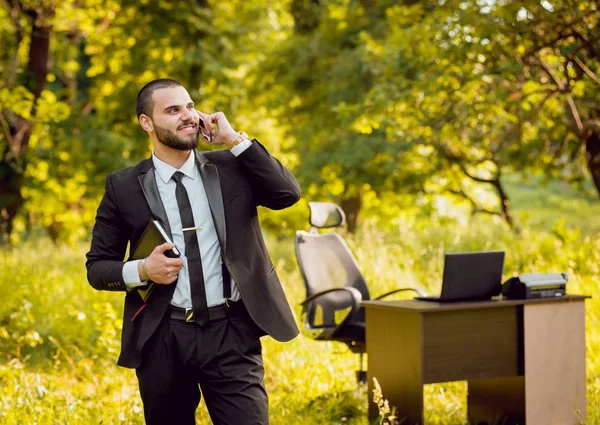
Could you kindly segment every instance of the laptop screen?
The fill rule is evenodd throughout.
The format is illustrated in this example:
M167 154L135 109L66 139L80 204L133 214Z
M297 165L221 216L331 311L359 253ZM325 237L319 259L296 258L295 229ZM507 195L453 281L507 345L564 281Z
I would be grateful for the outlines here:
M505 255L504 251L482 251L480 252L448 253L445 256L441 298L446 300L459 299L488 299L501 293L501 282Z

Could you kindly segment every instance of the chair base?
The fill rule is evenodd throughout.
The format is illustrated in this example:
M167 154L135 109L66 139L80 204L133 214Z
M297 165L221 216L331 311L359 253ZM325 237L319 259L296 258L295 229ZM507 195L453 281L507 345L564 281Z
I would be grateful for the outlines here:
M366 384L367 382L367 371L365 370L364 357L364 352L359 353L359 369L360 370L356 371L356 375L357 383L362 384Z

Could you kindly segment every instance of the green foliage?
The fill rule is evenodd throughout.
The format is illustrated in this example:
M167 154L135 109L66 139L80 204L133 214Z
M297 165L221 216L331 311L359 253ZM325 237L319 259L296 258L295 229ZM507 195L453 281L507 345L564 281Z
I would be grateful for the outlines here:
M275 155L295 171L308 198L353 201L351 215L362 210L368 218L376 208L397 211L418 203L422 210L436 211L436 197L442 194L467 199L472 209L500 212L499 185L504 175L522 172L581 186L589 179L586 144L597 132L598 12L596 3L567 1L555 6L537 1L485 3L473 1L413 2L380 1L225 1L48 1L37 4L38 21L51 29L50 56L49 66L45 87L34 107L28 58L31 43L30 2L3 3L0 13L0 73L5 84L0 91L0 152L3 158L19 144L7 139L16 118L33 119L32 135L26 153L2 172L17 174L24 201L12 239L16 243L43 228L55 240L73 244L89 230L107 173L150 155L147 137L137 124L133 106L138 89L152 78L171 76L185 84L201 110L224 110L236 126L263 141ZM292 212L284 221L292 224L300 214ZM19 200L13 192L4 199Z
M158 76L176 78L187 87L200 108L207 111L224 110L238 128L243 128L278 151L277 129L267 122L256 129L256 122L268 121L268 111L249 104L247 90L248 64L263 54L263 46L275 39L277 22L273 17L282 6L265 2L186 2L70 0L62 2L47 1L35 8L40 23L51 28L50 53L52 60L46 64L40 59L32 65L28 62L30 42L29 2L3 3L0 9L0 32L7 41L0 48L0 74L6 84L0 91L0 117L4 131L0 132L0 161L10 156L10 149L23 147L16 166L11 164L5 168L7 174L18 176L17 192L23 196L25 203L16 220L11 242L16 243L45 230L55 242L75 243L87 234L93 222L95 210L103 191L106 174L147 157L150 152L147 136L137 125L135 113L135 98L142 85ZM19 81L28 79L31 66L43 67L49 66L46 85L35 105L33 92ZM33 125L28 146L21 145L10 137L13 123L21 119L31 120ZM0 209L8 206L20 197L11 192L11 197L1 197Z
M303 159L297 170L302 183L310 195L344 200L360 194L399 203L398 194L453 193L469 200L476 209L501 213L501 193L498 183L504 173L517 171L543 174L578 185L589 177L587 158L582 147L597 129L598 104L595 97L598 80L598 11L595 2L564 2L556 6L536 1L485 3L475 1L393 2L383 0L371 2L349 1L312 3L293 1L294 32L287 40L273 46L269 60L263 64L264 71L278 78L265 80L261 90L295 142L292 148ZM298 16L301 9L317 23L309 26ZM491 199L480 194L486 187L496 192Z

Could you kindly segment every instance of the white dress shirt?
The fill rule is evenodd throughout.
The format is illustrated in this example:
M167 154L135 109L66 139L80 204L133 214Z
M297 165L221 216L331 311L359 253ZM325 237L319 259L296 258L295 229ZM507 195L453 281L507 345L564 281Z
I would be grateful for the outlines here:
M195 225L201 227L196 231L201 255L207 303L208 307L224 303L223 292L223 281L221 259L221 250L216 231L212 218L205 189L192 151L184 164L178 169L162 161L153 153L152 158L159 193L168 218L174 244L182 254L183 266L179 273L177 284L170 304L183 308L192 308L189 271L180 214L175 194L176 183L171 178L176 171L181 171L184 175L182 182L188 192ZM140 279L138 271L138 260L125 262L122 274L127 288L132 289L144 284ZM253 144L249 140L245 140L230 150L236 157ZM233 278L231 278L231 298L234 302L240 299L240 294Z

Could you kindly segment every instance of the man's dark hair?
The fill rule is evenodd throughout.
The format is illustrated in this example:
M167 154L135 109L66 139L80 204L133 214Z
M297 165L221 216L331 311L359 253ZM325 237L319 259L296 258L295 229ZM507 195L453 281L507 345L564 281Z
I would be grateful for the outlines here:
M153 92L159 89L178 86L182 86L177 80L162 78L160 79L156 79L144 85L137 95L136 104L136 112L138 120L142 113L152 118L153 100Z

